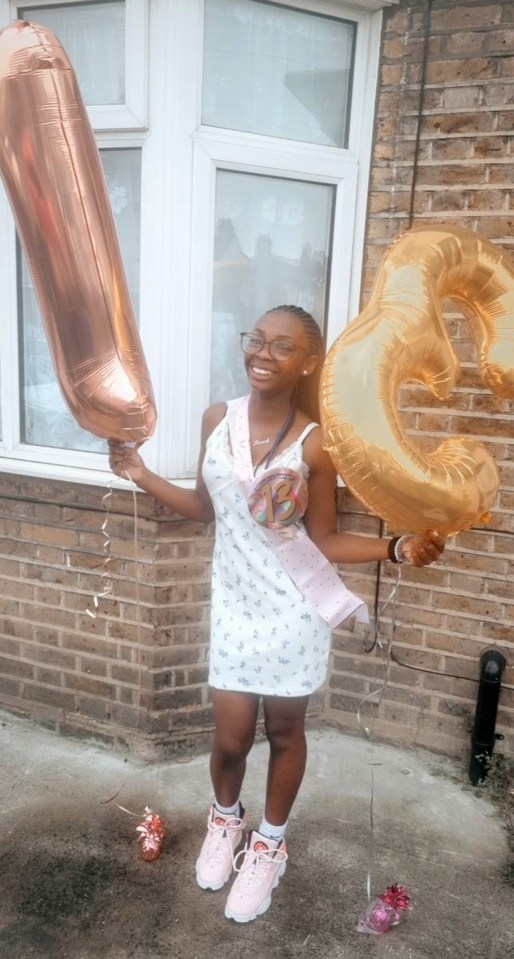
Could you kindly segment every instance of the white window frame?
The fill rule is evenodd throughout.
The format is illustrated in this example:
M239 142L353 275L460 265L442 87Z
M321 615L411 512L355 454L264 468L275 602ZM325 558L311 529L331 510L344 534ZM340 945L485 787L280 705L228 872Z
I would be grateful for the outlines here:
M196 332L191 340L188 358L188 430L184 458L175 457L172 467L174 475L192 475L198 454L198 426L202 412L209 403L209 391L214 232L215 181L218 170L229 170L334 185L336 189L329 284L328 288L327 343L331 343L353 315L358 311L374 108L370 112L366 97L366 89L376 89L380 18L372 16L353 5L322 0L280 0L281 5L352 21L357 27L348 148L339 148L229 130L201 124L201 100L197 106L199 124L193 136L193 191L191 248L196 252L191 262L190 329ZM201 64L196 86L202 96ZM203 20L197 27L203 46ZM374 52L375 69L370 69Z
M136 0L127 0L128 5L148 11L148 29L139 24L140 36L149 39L144 59L146 75L140 87L150 94L149 126L105 129L101 115L95 119L98 147L142 147L140 331L155 393L159 418L155 435L144 447L145 462L154 470L189 485L196 466L201 412L208 401L215 187L216 169L229 169L336 185L336 200L327 333L332 340L358 310L381 25L381 0L280 0L280 5L351 20L357 23L357 40L348 150L201 126L203 31L203 0ZM0 457L0 470L102 485L113 479L103 455L20 445L12 426L4 427L4 455ZM5 195L0 185L0 284L5 296L0 322L4 334L1 385L3 411L11 410L19 395L18 371L16 266L14 254L14 227ZM0 0L0 13L22 5ZM18 421L18 413L12 411L12 421Z
M301 154L286 141L261 136L259 146L252 142L252 135L232 135L224 131L208 131L203 126L195 136L193 170L194 193L192 225L192 246L195 252L191 273L191 317L197 317L194 340L189 353L189 382L200 384L190 394L191 427L184 469L190 473L196 458L198 445L197 427L203 410L209 404L209 392L214 232L214 215L210 216L206 229L205 210L214 212L216 175L219 169L335 186L334 217L332 235L331 262L339 265L332 272L329 285L327 335L330 343L338 333L337 317L347 313L350 291L352 258L347 251L352 250L357 178L357 165L348 151L325 149L310 149L304 144Z
M113 130L139 130L146 129L148 124L148 22L149 0L125 0L125 104L88 105L88 114L94 131ZM27 0L26 4L18 0L9 0L9 15L5 21L18 19L18 10L26 6L37 7L81 4L85 0Z

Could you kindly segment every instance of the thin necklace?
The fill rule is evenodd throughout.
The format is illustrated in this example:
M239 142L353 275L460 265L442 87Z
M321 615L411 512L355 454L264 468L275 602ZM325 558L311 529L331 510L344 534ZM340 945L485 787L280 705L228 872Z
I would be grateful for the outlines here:
M274 455L275 451L282 440L289 430L294 420L296 411L294 400L293 401L284 422L278 431L273 441L271 448L266 456L265 463L265 468L267 469ZM258 440L250 441L251 447L255 446L264 445L270 442L271 438L269 437L264 440Z

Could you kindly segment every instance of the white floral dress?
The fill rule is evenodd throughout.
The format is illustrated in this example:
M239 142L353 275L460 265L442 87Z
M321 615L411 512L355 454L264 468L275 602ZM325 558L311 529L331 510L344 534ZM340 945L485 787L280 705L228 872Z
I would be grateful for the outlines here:
M202 472L213 503L216 519L216 534L213 558L210 661L209 682L214 688L290 697L307 695L324 683L327 673L331 628L296 587L275 554L266 532L252 517L247 507L244 488L235 475L226 416L212 433L207 442ZM311 423L297 440L273 459L272 464L301 471L307 479L309 471L302 458L302 445L306 436L317 424Z

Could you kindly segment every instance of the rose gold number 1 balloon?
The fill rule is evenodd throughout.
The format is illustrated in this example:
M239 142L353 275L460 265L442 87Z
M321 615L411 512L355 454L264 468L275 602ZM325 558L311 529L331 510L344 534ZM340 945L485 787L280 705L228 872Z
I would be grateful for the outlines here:
M125 441L142 442L152 434L156 418L152 390L133 313L98 151L71 65L58 39L42 26L17 21L0 32L0 170L14 214L20 239L28 260L60 386L71 411L80 425L99 436Z

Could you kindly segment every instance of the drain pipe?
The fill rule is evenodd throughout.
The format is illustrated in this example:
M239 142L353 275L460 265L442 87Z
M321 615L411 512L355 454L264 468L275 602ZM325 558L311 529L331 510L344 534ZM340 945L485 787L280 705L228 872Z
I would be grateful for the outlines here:
M495 741L504 738L502 734L495 733L495 729L502 674L506 664L506 659L500 651L491 649L486 651L481 658L481 663L479 685L475 717L471 740L471 752L469 768L469 779L474 786L483 783L488 773Z

